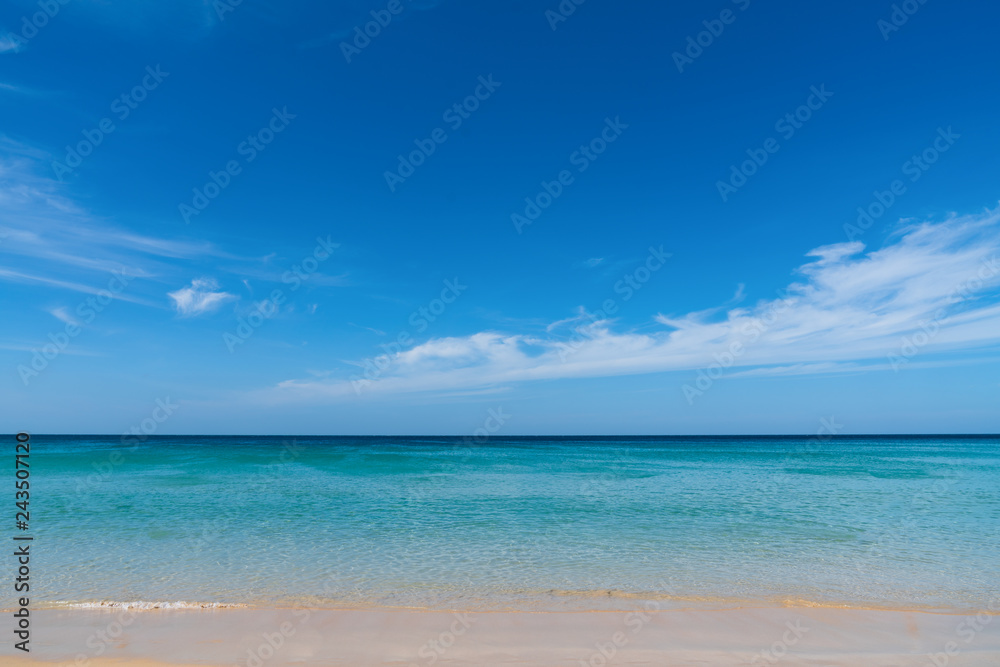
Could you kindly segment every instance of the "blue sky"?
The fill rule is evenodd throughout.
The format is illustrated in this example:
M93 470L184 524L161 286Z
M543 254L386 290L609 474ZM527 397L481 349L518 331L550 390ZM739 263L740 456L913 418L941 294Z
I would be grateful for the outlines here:
M750 0L678 3L386 1L117 3L6 2L0 16L0 263L3 429L41 432L254 433L815 433L832 417L839 433L1000 432L1000 264L996 50L993 32L1000 10L988 2L847 2L834 5Z

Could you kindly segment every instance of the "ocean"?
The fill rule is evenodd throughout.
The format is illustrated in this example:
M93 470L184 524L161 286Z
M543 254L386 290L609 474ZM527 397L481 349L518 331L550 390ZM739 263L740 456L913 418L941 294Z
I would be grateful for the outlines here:
M486 442L443 437L151 437L143 442L116 436L31 436L32 603L45 608L104 604L383 607L482 610L567 610L636 608L646 600L677 608L793 604L962 611L983 608L1000 597L1000 438L937 436L891 437L492 437Z

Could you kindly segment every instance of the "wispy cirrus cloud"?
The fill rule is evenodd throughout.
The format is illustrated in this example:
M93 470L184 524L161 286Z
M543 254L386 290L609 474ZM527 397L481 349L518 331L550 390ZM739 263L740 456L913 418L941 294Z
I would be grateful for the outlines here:
M53 156L31 144L0 134L0 284L9 296L24 299L26 303L45 303L50 314L70 312L80 304L80 294L104 297L159 310L172 310L185 319L210 313L238 297L219 288L214 279L189 280L191 276L226 273L245 279L253 278L281 285L292 262L271 265L267 258L228 253L209 241L190 237L189 232L169 238L144 233L142 221L129 220L137 228L128 228L109 216L98 215L77 204L75 186L55 180L49 167ZM317 287L347 285L347 275L325 275L317 272L308 280ZM110 281L123 277L124 289L108 290ZM157 230L170 231L170 227L156 226ZM6 341L19 346L22 341Z
M93 295L101 295L108 291L104 289L80 283L50 278L46 276L39 275L0 268L0 280L4 280L18 283L42 285L59 289ZM156 307L156 304L125 293L112 294L112 298L141 305Z
M49 171L50 155L34 146L0 135L0 235L4 241L2 248L6 272L0 274L0 280L27 281L24 277L44 273L49 284L54 287L84 284L95 281L102 287L110 272L124 270L131 276L148 278L173 273L175 260L195 261L205 258L231 258L203 240L160 238L129 231L83 209L73 199L66 184L58 182Z
M300 49L318 48L353 37L355 29L374 20L369 7L352 6L346 5L333 5L329 8L334 14L331 18L336 26L321 37L315 38L304 42L299 45ZM392 13L393 22L400 22L404 21L417 12L435 10L447 0L408 0L402 6L404 11Z
M60 94L57 92L30 87L23 85L7 82L0 82L0 92L7 93L13 95L18 95L24 97L41 98L56 97ZM0 37L0 54L2 51L2 37Z
M194 279L190 285L173 292L169 292L167 296L173 301L176 311L183 317L191 317L215 311L224 303L230 300L237 299L235 295L219 290L218 282L210 278Z
M774 298L761 300L751 307L715 307L679 315L655 314L652 320L662 328L654 332L616 331L614 320L589 321L582 312L549 326L544 336L488 331L461 337L434 339L382 359L385 370L376 379L364 381L365 392L453 391L530 381L654 373L702 369L737 346L742 350L733 361L734 375L788 375L885 368L887 357L900 347L902 338L934 325L934 334L921 350L928 354L983 352L1000 344L1000 208L978 214L900 227L883 248L867 251L861 242L830 244L806 253L809 261L796 269L799 278ZM277 397L332 398L354 396L355 387L348 378L327 380L291 379L277 385ZM571 337L556 335L560 325L574 324Z
M50 314L66 324L70 325L79 326L80 322L70 314L69 309L65 307L57 307L49 310Z
M20 49L18 42L10 38L5 30L0 33L0 54L11 53L17 53Z

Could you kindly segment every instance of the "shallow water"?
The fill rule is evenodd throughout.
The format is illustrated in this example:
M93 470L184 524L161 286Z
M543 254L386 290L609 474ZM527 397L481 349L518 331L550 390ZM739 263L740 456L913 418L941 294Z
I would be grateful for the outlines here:
M36 603L159 602L389 606L480 609L591 609L631 607L652 598L674 606L798 603L959 610L985 608L1000 597L1000 439L967 437L751 438L492 438L481 447L458 438L342 438L156 437L135 446L116 437L32 436L32 590Z

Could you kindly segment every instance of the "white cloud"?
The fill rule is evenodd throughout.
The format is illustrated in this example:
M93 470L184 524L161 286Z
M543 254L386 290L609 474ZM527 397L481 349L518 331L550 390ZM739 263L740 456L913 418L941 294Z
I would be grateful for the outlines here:
M222 291L218 291L218 284L213 278L194 279L189 286L167 294L174 301L174 305L178 313L185 317L198 315L214 311L228 300L235 299L235 295Z
M582 306L578 306L575 315L570 317L558 320L547 325L546 332L550 333L553 331L570 324L574 324L578 322L586 322L590 318L588 311Z
M67 324L76 326L80 325L79 321L74 318L69 312L68 308L64 307L58 307L48 310L52 315L61 321Z
M0 134L0 207L4 212L0 233L5 238L3 248L7 255L5 266L7 273L0 273L0 280L21 280L19 274L32 274L41 269L54 278L65 282L86 283L113 271L125 268L130 275L142 278L170 273L175 259L193 261L206 256L219 257L225 256L206 242L198 240L171 240L145 236L126 231L80 208L66 194L71 188L51 177L51 156L32 146Z
M787 286L777 298L762 300L750 307L714 307L677 316L658 314L654 318L663 328L652 333L614 332L610 321L591 322L581 314L552 324L543 338L519 333L481 332L469 336L434 339L380 360L384 370L365 384L364 392L450 391L533 380L608 376L702 369L740 345L732 370L763 369L748 375L778 375L886 368L888 356L900 349L904 337L928 328L936 331L920 348L920 354L983 350L1000 343L1000 208L977 215L951 218L943 222L910 225L899 230L883 248L865 253L861 242L826 245L806 254L812 260L797 269L802 279ZM289 380L279 384L279 393L287 396L330 397L355 395L349 378L338 380ZM575 336L556 336L554 329L573 322Z
M69 281L65 281L27 273L0 268L0 280L22 283L46 285L52 287L95 295L100 295L109 290ZM120 300L151 307L158 306L141 298L132 296L122 292L112 293L112 297Z
M17 41L13 40L7 35L0 35L0 54L5 53L16 53L20 51L20 47Z

